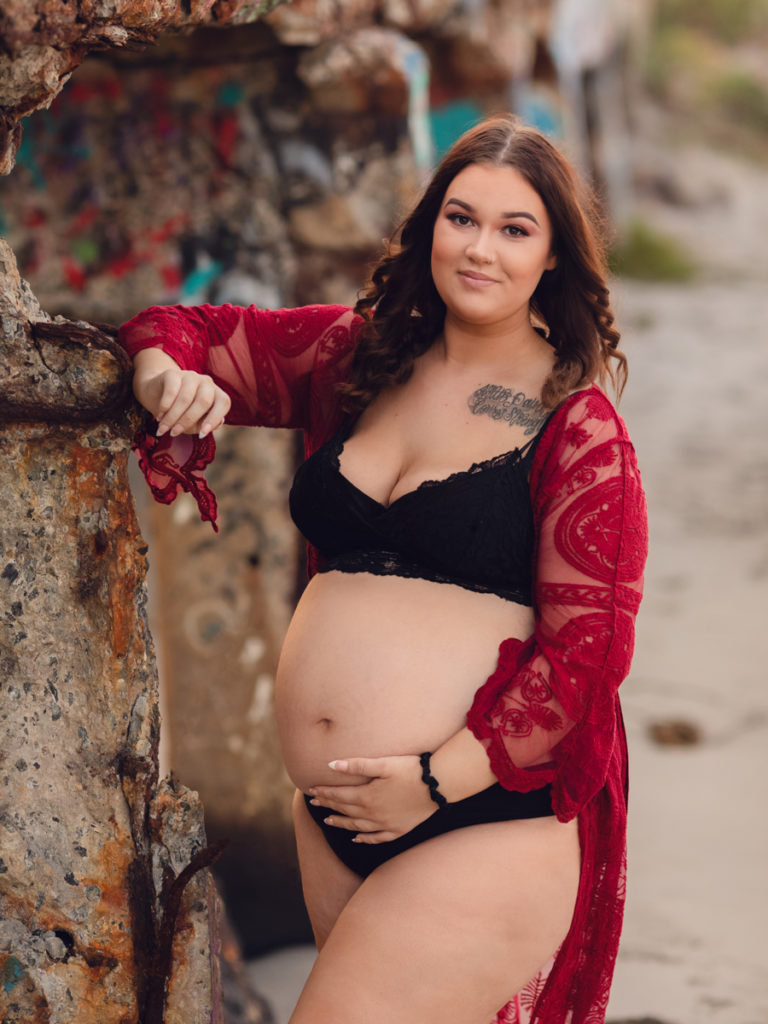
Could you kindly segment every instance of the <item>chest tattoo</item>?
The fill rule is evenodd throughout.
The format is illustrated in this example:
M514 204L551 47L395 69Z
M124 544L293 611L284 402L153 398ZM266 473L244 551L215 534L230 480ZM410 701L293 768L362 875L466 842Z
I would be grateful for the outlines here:
M547 414L545 409L537 398L529 398L522 392L514 392L510 389L497 385L487 384L477 389L468 399L468 406L474 415L486 415L495 420L503 420L512 426L522 426L525 436L533 435L543 424Z

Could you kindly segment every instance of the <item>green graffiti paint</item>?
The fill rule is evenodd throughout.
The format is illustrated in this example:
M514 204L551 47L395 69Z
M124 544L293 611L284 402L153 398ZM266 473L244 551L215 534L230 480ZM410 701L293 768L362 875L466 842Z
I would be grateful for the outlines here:
M462 99L457 101L452 101L442 106L433 108L430 112L430 119L437 160L440 159L463 133L483 119L483 110L477 103L468 99Z
M218 101L221 106L227 108L231 108L240 104L244 97L244 90L241 83L231 81L223 84L219 90Z
M93 263L98 259L99 253L99 248L96 242L91 239L84 238L76 239L72 242L72 254L82 265L87 266Z
M223 267L221 263L217 261L210 261L207 265L200 267L188 275L183 282L181 290L181 297L187 301L189 301L198 293L205 288L219 277L223 271Z
M29 133L25 133L22 138L16 157L17 165L25 167L32 179L33 186L37 189L42 191L46 189L46 183L44 175L37 161L34 150L32 139Z

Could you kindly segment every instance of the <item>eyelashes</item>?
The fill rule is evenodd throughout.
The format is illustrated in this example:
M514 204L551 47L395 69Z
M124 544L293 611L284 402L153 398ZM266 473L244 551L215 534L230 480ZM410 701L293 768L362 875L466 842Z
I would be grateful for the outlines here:
M449 221L455 224L459 227L466 227L473 224L472 218L468 214L456 212L450 212L445 215ZM528 232L521 226L514 224L506 224L502 230L502 233L511 238L528 237Z
M472 223L471 219L468 215L460 213L447 213L447 219L459 226L467 226Z

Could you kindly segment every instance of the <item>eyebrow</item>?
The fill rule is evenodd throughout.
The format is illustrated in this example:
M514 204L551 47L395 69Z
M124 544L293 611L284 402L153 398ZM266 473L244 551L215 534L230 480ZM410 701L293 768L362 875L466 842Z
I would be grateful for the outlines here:
M513 212L505 212L500 215L500 219L515 219L522 218L530 220L540 228L540 224L533 214L525 211L515 211ZM469 204L456 198L449 198L444 205L454 204L459 206L463 209L472 214L476 212L474 208Z

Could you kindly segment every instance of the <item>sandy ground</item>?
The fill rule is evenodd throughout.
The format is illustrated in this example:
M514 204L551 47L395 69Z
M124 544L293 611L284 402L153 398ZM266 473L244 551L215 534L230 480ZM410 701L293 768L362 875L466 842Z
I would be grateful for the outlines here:
M768 335L768 172L700 149L665 152L663 162L694 202L675 209L646 199L640 209L654 224L685 241L704 268L699 283L682 288L621 283L615 292L631 367L631 385L621 406L637 448L649 502L652 547L632 673L623 690L631 753L630 884L625 930L608 1018L652 1017L671 1024L764 1024L768 1019L768 944L765 924L768 913L768 695L766 664L768 660ZM650 740L649 725L669 719L682 719L700 731L700 743L665 747Z
M637 211L659 228L683 240L703 266L696 282L682 287L619 281L613 291L630 366L630 383L621 407L637 449L649 502L652 542L633 670L623 689L631 755L630 886L624 934L608 1017L609 1021L647 1024L765 1024L768 1019L768 688L765 681L768 650L768 293L768 173L722 154L655 143L650 137L637 157L645 170L672 183L679 200L673 205L645 196ZM285 1024L313 958L312 949L301 947L267 956L249 966L254 984L273 1004L278 1024ZM653 740L653 725L681 720L696 743L669 745Z

